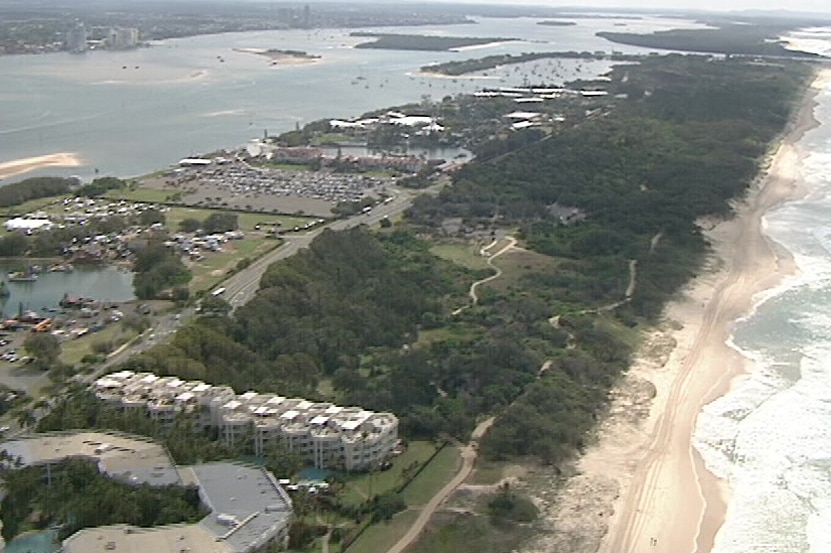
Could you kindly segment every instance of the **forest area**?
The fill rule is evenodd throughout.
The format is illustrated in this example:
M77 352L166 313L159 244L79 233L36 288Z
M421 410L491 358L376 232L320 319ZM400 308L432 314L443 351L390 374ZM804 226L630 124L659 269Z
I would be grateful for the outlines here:
M121 368L231 385L238 391L275 392L393 412L400 418L401 434L406 438L467 437L478 418L495 415L497 420L480 445L483 454L494 459L531 455L546 463L560 463L582 448L594 423L605 409L610 389L628 366L632 341L623 339L626 329L656 322L666 301L695 273L708 249L697 223L702 217L729 217L733 199L744 195L773 139L785 128L795 101L811 72L811 64L788 61L757 63L748 60L672 55L646 58L641 63L615 66L608 86L611 100L579 122L550 133L534 130L493 137L491 148L502 153L464 165L437 196L419 196L402 221L378 232L364 227L321 234L308 249L267 269L254 300L230 314L199 318L167 341L126 362ZM528 261L512 285L485 287L479 302L462 311L470 284L490 274L490 270L466 268L430 253L444 220L459 217L467 228L514 229ZM637 266L637 281L632 296L623 301L631 267ZM578 219L563 221L562 209L582 214ZM459 101L474 112L475 100ZM63 426L51 418L49 430ZM599 307L617 305L601 315Z

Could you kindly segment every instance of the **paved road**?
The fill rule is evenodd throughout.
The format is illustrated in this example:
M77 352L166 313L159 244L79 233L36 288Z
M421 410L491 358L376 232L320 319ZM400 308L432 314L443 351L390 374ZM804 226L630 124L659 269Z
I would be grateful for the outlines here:
M391 218L401 213L411 205L414 198L421 193L435 194L447 183L447 179L443 179L438 184L424 190L414 191L389 188L391 200L374 207L369 213L361 213L346 219L341 219L309 232L287 235L283 244L255 261L248 267L232 276L216 287L226 288L223 297L235 308L245 304L254 297L263 274L272 263L290 257L300 250L308 247L312 240L327 228L338 231L361 225L377 225L383 218ZM115 366L163 341L194 315L194 310L188 309L178 314L169 314L157 318L154 327L144 332L140 338L125 345L109 355L108 359L93 372L78 378L77 382L89 384ZM8 423L11 428L6 433L6 439L25 433L25 429L20 429L15 420ZM42 416L43 412L35 414Z
M338 220L317 229L303 233L285 235L283 244L275 250L264 255L244 270L232 276L217 287L225 287L223 297L235 308L245 304L252 299L258 288L261 277L272 263L291 256L301 249L307 248L314 238L326 229L339 231L364 224L369 225L378 224L383 218L390 218L402 212L411 205L416 193L398 189L390 189L392 200L374 207L369 213L362 213L346 219Z

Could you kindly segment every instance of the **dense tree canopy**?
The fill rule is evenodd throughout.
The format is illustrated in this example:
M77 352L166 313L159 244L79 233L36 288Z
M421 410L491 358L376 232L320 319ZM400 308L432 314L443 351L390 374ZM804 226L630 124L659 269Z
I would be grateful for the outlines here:
M0 187L0 207L7 207L19 205L29 200L59 195L68 193L73 186L77 184L77 180L72 178L50 177L33 177L17 182L8 184Z

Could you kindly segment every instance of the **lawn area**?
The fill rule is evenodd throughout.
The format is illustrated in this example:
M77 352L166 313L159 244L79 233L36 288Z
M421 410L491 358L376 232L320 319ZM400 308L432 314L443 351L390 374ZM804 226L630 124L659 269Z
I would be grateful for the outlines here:
M116 348L134 337L136 333L125 328L122 323L115 323L107 326L99 332L91 333L79 338L66 341L61 344L61 353L59 357L62 362L72 365L79 363L86 354L93 353L91 348L93 344L103 342L112 342L115 348Z
M169 197L181 191L174 189L163 189L139 187L130 187L114 190L110 190L105 193L103 197L115 200L124 200L149 203L157 203L169 201Z
M67 196L62 195L58 196L54 196L29 200L19 205L0 208L0 216L8 217L14 215L19 215L44 209L44 208L53 204L59 203Z
M452 262L467 268L476 270L485 269L489 269L486 257L479 254L480 247L478 244L458 242L445 242L433 246L429 249L433 255Z
M277 225L282 230L291 229L295 226L301 226L316 219L315 218L274 215L224 210L223 211L238 215L239 229L245 232L251 232L258 223L265 226ZM221 210L216 210L187 207L171 207L166 214L166 226L170 232L178 232L180 222L189 218L203 220L213 213Z
M234 268L241 259L246 258L253 260L263 255L280 244L280 240L260 238L261 239L247 239L231 241L225 244L224 251L206 254L205 259L190 266L193 276L189 284L190 291L194 292L211 288L226 278L230 270Z
M461 460L458 448L448 445L434 457L430 464L405 488L402 494L408 506L423 506L457 473Z
M526 250L511 250L492 260L494 264L503 270L501 276L483 285L487 288L492 288L498 291L504 292L514 288L523 288L522 278L527 275L535 273L554 273L562 261L553 257ZM504 244L498 244L491 249L492 254L498 252Z
M352 476L346 481L343 499L344 503L353 504L361 503L373 495L377 495L389 490L393 490L402 484L401 474L403 470L414 462L423 463L436 451L436 447L432 442L422 441L409 442L407 450L393 460L393 467L388 470ZM430 466L422 472L430 472Z
M372 525L365 530L360 536L346 551L349 553L382 553L386 551L391 547L405 534L415 521L419 513L417 510L407 510L398 514L389 521Z
M239 228L244 231L253 231L256 225L271 226L277 225L282 231L290 230L295 226L302 226L317 219L314 218L265 214L246 212L239 212Z
M446 326L433 329L419 330L417 342L417 346L422 347L428 346L436 342L440 342L455 339L466 341L472 339L475 335L473 329L460 325L455 325L451 326ZM468 303L460 302L459 307Z

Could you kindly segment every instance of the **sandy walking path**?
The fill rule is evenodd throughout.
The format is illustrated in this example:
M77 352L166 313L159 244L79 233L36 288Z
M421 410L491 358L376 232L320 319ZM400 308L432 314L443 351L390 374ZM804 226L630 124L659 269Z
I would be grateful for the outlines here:
M417 539L434 513L450 495L454 491L465 481L472 471L478 454L478 442L494 422L494 418L490 417L479 424L472 433L470 443L460 448L462 463L456 475L435 495L429 501L420 512L416 520L405 535L401 537L397 543L386 552L389 553L401 553Z
M762 218L767 212L788 199L801 196L799 167L802 156L796 144L806 131L815 125L813 94L809 94L802 106L796 125L780 144L765 175L732 220L719 224L709 233L722 266L721 270L692 284L684 300L670 306L667 316L683 326L673 334L677 344L665 366L670 375L663 386L656 382L657 394L648 432L620 468L629 469L632 478L622 486L621 498L610 523L610 532L599 551L619 553L646 551L673 553L710 551L725 517L727 490L705 467L692 442L696 419L703 406L726 392L732 379L747 370L747 361L726 344L736 319L752 310L756 294L775 286L796 269L791 257L763 235Z
M5 179L22 175L37 169L52 167L75 167L82 166L83 163L78 154L66 152L57 153L14 160L4 162L0 162L0 179Z

